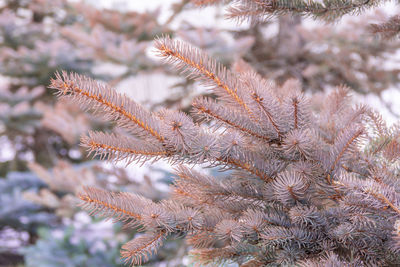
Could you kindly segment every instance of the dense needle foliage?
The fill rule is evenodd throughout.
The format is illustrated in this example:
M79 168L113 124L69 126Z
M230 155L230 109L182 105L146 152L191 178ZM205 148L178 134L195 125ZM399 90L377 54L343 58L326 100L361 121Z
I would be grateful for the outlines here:
M121 129L119 134L92 132L81 141L94 155L114 161L141 162L149 160L167 159L176 166L176 180L171 189L171 199L156 203L136 194L109 192L95 188L86 188L79 197L84 201L84 207L96 214L122 221L129 227L141 227L144 233L123 246L121 254L131 264L140 264L153 254L168 235L182 235L193 248L191 252L195 261L201 264L213 264L226 261L234 261L245 266L271 266L300 263L306 266L344 266L395 266L400 264L400 187L398 181L398 172L400 149L400 128L398 124L388 128L378 114L364 106L352 107L348 89L341 87L333 91L320 104L312 103L301 91L296 81L290 79L280 88L251 71L234 73L210 58L205 53L182 42L165 37L155 41L159 54L168 63L211 88L216 98L198 98L193 101L193 118L183 113L169 110L152 113L125 96L117 93L107 85L73 73L60 73L52 82L51 87L57 89L60 97L79 103L84 107L103 115L105 119L116 122ZM217 179L190 167L196 164L203 166L219 166L223 170L230 170L223 179Z

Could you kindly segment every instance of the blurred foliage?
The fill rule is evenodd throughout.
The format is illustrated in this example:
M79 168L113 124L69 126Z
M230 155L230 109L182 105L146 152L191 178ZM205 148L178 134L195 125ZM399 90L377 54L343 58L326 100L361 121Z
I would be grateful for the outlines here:
M108 249L106 253L88 251L94 240L86 240L77 248L66 241L71 235L82 235L82 230L65 225L65 218L73 218L78 210L78 200L75 195L84 185L92 185L111 189L126 190L131 186L147 195L152 194L154 199L161 199L166 194L156 190L149 190L153 183L149 180L144 184L133 181L126 172L115 169L105 169L93 161L88 162L84 150L78 146L80 135L90 129L112 129L113 125L107 125L81 111L78 106L56 102L51 91L45 88L56 71L67 70L82 73L108 81L115 85L140 71L153 71L155 65L145 52L156 35L169 32L168 27L157 22L158 11L144 13L101 10L83 3L60 0L7 0L0 2L0 125L2 147L0 163L0 182L0 237L7 237L7 242L0 242L0 265L12 265L22 261L18 254L23 251L28 266L118 266L118 246ZM124 73L97 73L95 67L110 63L124 68ZM65 230L64 237L60 240L53 238L51 233L55 228ZM12 245L14 241L23 247L33 243L28 250L16 250ZM96 242L110 246L101 234ZM109 236L119 235L120 229L111 229ZM87 227L91 228L91 222L87 222ZM60 260L58 265L54 260ZM20 240L21 235L26 239Z
M68 225L56 229L40 228L38 232L39 239L35 244L22 249L21 250L25 257L25 265L28 267L34 267L38 266L45 267L87 267L96 266L100 267L123 266L123 264L119 259L119 250L122 242L127 239L125 235L115 235L120 230L111 228L109 224L105 224L101 222L92 221L85 218L87 220L82 222L76 221ZM98 234L101 230L101 235Z
M25 172L10 172L5 179L0 179L0 200L1 205L0 212L0 229L6 226L12 225L20 229L30 231L34 229L39 225L44 224L50 225L56 221L56 217L53 214L41 209L41 207L27 200L22 197L24 191L29 190L32 192L37 192L46 185L38 179L34 174Z

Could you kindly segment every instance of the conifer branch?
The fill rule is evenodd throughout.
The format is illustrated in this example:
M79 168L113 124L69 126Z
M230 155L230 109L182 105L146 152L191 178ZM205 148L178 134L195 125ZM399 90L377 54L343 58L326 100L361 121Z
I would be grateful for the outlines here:
M174 184L174 193L183 197L187 197L196 201L201 205L206 204L212 206L216 206L216 205L229 212L234 211L227 205L220 205L219 203L229 200L237 202L244 201L252 203L259 203L264 199L260 196L254 195L250 193L243 192L240 190L235 190L235 187L230 185L231 184L224 185L217 181L212 177L205 175L199 173L182 166L177 169L178 180L177 178Z
M257 103L262 111L266 116L272 125L278 135L278 139L282 137L282 133L277 124L274 118L271 113L262 101L262 100L257 94L253 94L252 96L253 98Z
M288 96L284 96L282 110L286 110L290 112L288 112L288 118L291 122L289 128L293 130L306 128L310 126L310 121L312 117L312 113L310 109L309 101L300 90L301 87L297 88L297 84L289 80L287 86L290 86L291 89Z
M335 143L336 148L338 149L336 154L330 167L329 168L329 174L328 178L329 184L332 184L332 176L339 163L343 157L351 148L357 140L361 137L364 132L364 128L359 127L354 130L352 129L348 132L342 134Z
M298 127L298 106L299 102L298 99L293 99L292 102L293 107L294 111L293 113L294 119L294 129L297 129Z
M336 157L330 169L330 172L333 172L334 169L337 164L347 150L353 143L363 132L363 130L362 129L358 129L350 138L342 148L339 153Z
M228 97L230 99L235 103L244 108L251 118L255 119L255 116L238 93L240 89L239 84L235 75L214 60L209 58L207 54L182 42L172 40L168 37L166 37L157 39L155 45L158 50L161 57L165 58L167 62L174 65L179 69L186 71L185 66L191 69L190 75L201 77L205 84L214 87L217 94L225 99Z
M93 153L95 156L99 155L101 159L107 158L108 160L118 162L116 161L126 160L128 164L134 161L140 162L152 159L156 160L162 157L168 156L170 154L160 145L147 143L142 143L137 140L124 136L113 134L107 134L99 132L89 132L89 135L81 138L81 144L89 149L89 154Z
M391 17L385 22L380 24L371 24L370 27L370 31L374 34L376 34L387 40L392 39L398 36L400 32L400 16L396 15Z
M268 182L272 181L272 178L267 175L260 170L257 169L253 167L248 163L239 161L239 160L232 158L218 158L217 161L231 165L235 167L240 168L251 173L256 176L262 179L263 181Z
M258 133L250 129L240 125L243 124L243 119L239 117L239 118L235 119L239 122L235 122L232 118L236 117L234 111L230 110L229 118L223 116L224 111L223 107L209 99L198 99L193 101L192 105L195 110L196 114L204 114L210 118L219 121L228 126L238 130L255 137L268 141L271 139Z
M174 183L173 192L175 198L176 196L176 199L181 199L184 203L203 208L212 208L217 207L225 212L232 213L237 212L229 208L229 206L222 204L217 203L212 196L202 196L200 192L198 190L192 191L191 185L178 181Z
M327 21L332 21L346 14L358 14L366 9L377 5L384 1L380 0L364 0L362 1L330 0L322 2L312 0L308 1L298 0L240 0L234 1L234 5L228 10L228 17L241 20L249 18L252 18L256 20L265 20L279 15L290 14L298 14L304 16L310 16L314 18L320 18Z
M88 209L92 211L93 214L103 214L106 216L115 217L120 220L129 219L142 220L142 215L137 212L140 208L134 209L130 206L129 201L131 201L136 197L132 197L132 195L124 194L112 193L98 189L85 187L84 189L84 193L79 194L79 198L87 204L82 205ZM136 202L138 199L137 197L134 201Z
M204 200L200 199L197 195L190 192L186 192L188 191L188 188L181 186L179 182L176 182L173 189L173 193L182 197L192 199L196 201L200 204L207 204Z
M52 79L49 87L58 90L58 97L68 97L88 108L93 108L97 111L104 111L106 118L111 118L117 120L123 128L125 126L128 130L132 130L130 122L137 126L143 131L154 137L161 142L165 139L156 129L158 124L150 114L136 103L117 93L107 86L93 80L87 77L72 73L68 74L64 72L56 74L56 79Z
M181 180L179 180L174 183L173 192L177 199L181 199L195 206L210 208L217 206L226 212L232 212L232 210L228 208L229 207L223 205L219 205L214 201L212 197L206 196L200 191L196 188L196 190L193 185L194 184L187 183Z
M228 259L232 259L236 257L241 256L234 248L229 246L230 247L216 248L205 248L193 250L191 251L191 255L193 255L198 262L202 264L207 265ZM246 254L250 254L252 253L248 253Z
M386 197L382 194L375 192L374 192L371 190L366 190L366 192L383 203L387 205L391 208L397 213L400 215L400 208L399 208L395 205Z
M154 233L147 233L142 236L135 238L122 246L121 250L121 254L122 258L125 258L125 264L130 262L135 265L141 265L143 262L148 261L149 257L154 253L156 253L157 249L161 246L166 234L166 231L161 231Z
M215 4L220 4L218 3L223 2L223 0L192 0L193 3L198 6L205 6Z
M325 3L325 8L323 5L311 0L306 2L304 1L291 1L290 5L289 3L284 1L266 0L246 0L252 2L268 10L274 11L285 10L300 13L305 13L320 14L330 12L339 11L348 12L360 8L377 1L366 0L362 1L357 1L360 3L355 3L355 1L340 1L336 1L336 3L333 1Z
M264 79L259 75L253 71L249 71L244 73L240 75L240 79L249 95L247 96L250 108L252 109L253 113L258 115L259 124L265 124L269 133L276 139L281 139L283 134L283 121L279 115L282 111L282 106L275 92L276 89L272 82L268 81ZM268 129L270 125L273 129Z

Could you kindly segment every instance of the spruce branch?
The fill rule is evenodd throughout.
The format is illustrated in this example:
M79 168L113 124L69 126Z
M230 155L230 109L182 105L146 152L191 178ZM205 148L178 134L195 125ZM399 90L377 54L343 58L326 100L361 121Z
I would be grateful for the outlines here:
M114 217L118 220L129 220L131 219L137 221L142 219L142 212L144 199L136 196L124 193L111 193L103 190L92 188L84 188L83 193L79 194L79 198L84 202L82 206L90 211L94 215L98 214L104 216L110 217ZM135 198L135 203L142 203L141 207L138 205L132 206L129 201L133 201L133 198Z
M201 248L193 250L192 250L190 254L201 264L206 265L212 264L216 262L216 259L218 259L217 262L223 263L229 260L245 256L236 249L234 247L228 246L227 247L219 248ZM250 255L252 254L248 253L246 253Z
M293 129L305 128L310 126L310 120L313 116L310 109L308 97L307 99L302 92L298 90L293 90L286 96L284 96L283 103L283 109L288 111L288 119L292 121L290 128Z
M249 173L253 174L258 177L267 182L271 181L273 179L270 177L265 173L261 170L257 168L253 165L249 163L240 161L240 160L233 158L218 158L217 160L221 162L223 164L225 164L242 169L249 172Z
M165 231L161 231L154 233L147 233L141 236L137 237L123 245L121 251L121 256L125 259L125 263L131 263L135 265L140 265L144 262L148 261L149 257L154 253L156 253L157 249L162 245L163 240L165 237Z
M117 121L121 127L125 128L129 131L142 137L147 137L151 136L161 142L165 139L159 134L159 123L151 114L136 103L125 96L117 93L112 89L106 85L95 81L87 77L73 73L67 74L66 72L56 73L56 78L52 79L49 87L57 90L57 96L64 98L70 98L71 100L80 104L87 109L93 109L97 112L101 112L106 119Z
M172 40L168 37L164 37L156 40L155 45L159 52L159 55L168 63L173 65L192 76L200 79L206 85L214 89L215 92L221 97L233 105L237 104L245 110L251 118L254 118L254 114L248 107L239 94L240 90L240 85L235 75L214 60L209 58L209 56L203 52L183 42Z
M251 19L257 21L264 21L280 15L290 14L294 15L297 14L306 17L311 17L315 19L320 19L331 22L347 14L358 14L369 8L376 6L385 1L379 0L364 0L360 1L334 0L329 0L322 3L320 1L286 0L239 0L237 1L233 1L233 5L228 10L228 18L240 20Z
M199 98L194 100L192 104L193 108L193 112L200 120L204 117L204 120L213 120L217 122L216 127L224 125L226 127L232 127L252 136L268 141L271 139L266 136L261 135L259 128L253 123L246 118L238 111L226 108L221 105L218 105L214 100L206 98Z
M218 4L224 1L222 0L192 0L193 3L197 6L205 6L209 5Z
M331 158L332 163L329 168L329 173L332 177L334 172L340 166L339 162L340 163L345 155L345 154L350 152L354 149L356 148L356 141L361 137L365 130L361 127L354 127L353 129L349 129L339 136L338 137L334 144L336 153L333 154Z
M258 114L259 125L268 125L271 129L267 129L275 139L281 139L284 132L286 132L286 124L279 115L282 111L282 108L279 102L279 100L274 91L275 88L273 83L264 79L259 75L253 71L242 73L244 74L240 75L240 79L244 86L246 91L249 92L245 96L249 106L255 114Z
M390 17L387 21L379 24L371 24L369 29L372 33L377 35L387 40L393 39L399 35L400 31L400 18L399 14L394 16Z
M106 159L110 161L116 162L124 160L129 164L133 162L144 162L151 159L155 161L156 160L167 156L168 154L164 147L158 144L146 143L142 143L138 140L121 135L111 134L107 134L100 132L89 132L89 135L81 137L81 145L88 148L89 155L93 153L93 157L100 156L100 159Z
M394 204L384 195L380 193L376 192L374 191L376 190L366 190L366 192L370 194L375 198L387 205L394 211L400 215L400 208L398 207Z

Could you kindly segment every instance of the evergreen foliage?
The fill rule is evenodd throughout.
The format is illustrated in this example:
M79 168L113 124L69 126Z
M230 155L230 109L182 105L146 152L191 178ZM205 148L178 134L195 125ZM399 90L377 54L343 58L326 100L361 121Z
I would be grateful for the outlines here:
M309 17L327 22L334 22L346 15L359 15L372 8L380 6L389 1L383 0L231 0L227 1L217 0L191 0L191 2L197 6L205 6L225 3L229 4L227 11L227 17L239 21L239 22L248 20L254 23L264 22L276 17L280 17L286 15L294 16ZM370 24L370 31L384 39L392 39L398 36L400 27L399 15L393 15L385 21L378 24Z
M399 80L399 69L397 64L386 64L386 62L391 61L398 48L400 43L397 37L398 22L395 15L390 21L385 15L386 10L378 7L365 12L356 12L358 16L349 14L346 21L340 21L338 16L333 23L327 23L318 19L311 26L307 15L297 12L280 12L273 16L263 11L258 15L252 14L244 15L237 21L248 20L256 23L248 28L245 24L240 29L236 29L232 32L237 44L241 42L244 37L253 40L249 51L244 50L239 56L258 73L265 78L272 79L281 86L286 80L293 78L300 81L303 89L307 92L323 91L328 88L345 84L354 91L361 94L373 93L377 95L394 116L398 116L398 110L387 101L383 99L383 91L389 88L397 88ZM226 3L224 14L229 14L229 10L237 6L240 1L192 1L193 6L205 7L211 4ZM235 68L249 68L240 59L234 62ZM185 39L196 46L201 46L201 44ZM311 1L303 1L307 4ZM321 5L324 1L318 1Z
M380 24L371 24L370 26L370 30L374 33L379 35L385 39L392 39L396 37L397 37L400 32L400 26L399 28L400 22L400 15L396 15L391 17L385 22Z
M230 18L242 20L243 19L251 19L254 21L267 20L273 17L288 14L294 15L298 14L302 16L320 19L330 22L334 21L346 14L350 14L354 15L359 14L370 8L378 6L388 1L382 0L309 0L232 0L228 1L231 5L228 11L228 17ZM199 6L213 4L225 1L212 1L192 0L192 2Z
M78 254L78 249L67 251L67 247L50 248L53 243L37 232L39 228L64 229L65 219L69 220L78 211L77 204L80 200L73 194L81 189L82 184L137 192L142 191L148 197L154 199L164 198L165 193L158 190L146 190L153 185L149 179L140 185L118 169L100 170L99 163L94 161L88 162L83 153L84 149L79 147L79 136L90 128L101 129L109 127L83 112L76 106L55 99L45 88L56 69L64 69L107 80L115 86L135 76L140 72L153 73L155 62L146 55L145 51L156 35L162 32L170 32L168 24L161 25L157 22L159 11L146 12L120 11L105 9L100 6L86 4L86 1L52 0L6 0L0 2L0 182L0 266L18 266L23 263L25 256L25 264L32 266L44 266L48 256L55 257L55 261L60 260L53 251L63 254L60 250L65 249L65 255ZM98 66L108 64L125 69L123 73L98 72ZM50 245L26 251L23 256L20 248L42 241ZM71 260L71 264L57 262L62 266L84 266ZM49 266L56 266L55 262L50 260ZM39 250L43 257L35 257ZM79 253L88 253L85 247ZM102 243L101 234L97 234L99 239ZM175 254L169 250L170 257ZM91 254L94 258L100 254ZM32 256L36 260L31 262Z
M191 77L197 79L211 89L216 99L198 98L193 101L193 114L196 120L181 112L169 110L150 112L125 96L117 93L107 85L77 74L64 72L57 74L50 87L56 89L60 97L79 104L103 116L106 120L115 121L122 130L119 134L92 132L82 138L82 144L96 156L114 161L139 162L150 160L166 159L176 166L176 180L171 187L172 195L170 199L156 202L136 194L110 192L87 186L80 195L84 207L93 213L123 222L128 227L141 227L145 233L124 244L121 253L127 262L137 265L148 259L160 247L168 235L185 236L192 249L191 254L198 264L212 264L231 261L248 266L269 266L298 264L305 266L395 266L400 264L400 186L398 182L398 171L400 151L400 124L388 128L379 114L364 106L352 107L348 89L340 86L328 95L318 106L312 106L296 81L289 80L281 88L250 70L241 72L230 71L200 50L182 42L163 37L155 40L159 55L169 64ZM187 165L218 166L223 170L232 170L223 178L215 178L189 167Z
M75 220L65 226L63 225L49 229L47 228L40 228L38 232L39 237L37 242L19 250L24 255L25 261L24 266L31 267L41 266L42 267L56 267L73 266L90 267L94 266L103 267L109 267L124 266L122 261L118 257L118 251L126 237L121 234L115 236L116 231L105 222L99 222L88 220L81 214L77 214L75 217L83 217L87 221L83 222ZM99 231L102 231L102 235L99 235ZM118 228L115 224L113 228Z

